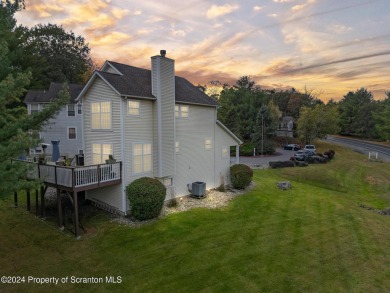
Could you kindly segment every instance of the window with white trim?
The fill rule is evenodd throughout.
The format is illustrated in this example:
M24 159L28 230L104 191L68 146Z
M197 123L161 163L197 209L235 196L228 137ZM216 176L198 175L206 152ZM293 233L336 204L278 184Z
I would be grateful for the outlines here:
M92 129L111 129L111 102L107 101L108 102L97 102L91 103L91 122Z
M133 144L133 173L136 174L148 172L152 170L152 145L149 143L137 143Z
M190 117L189 116L189 106L187 105L180 105L176 104L175 107L175 117L186 118Z
M30 114L34 114L39 112L39 105L37 104L31 104L30 107Z
M68 139L76 139L76 128L74 127L68 127Z
M92 150L93 164L100 164L105 163L105 159L106 161L109 157L109 155L113 154L113 151L112 144L98 143L92 145Z
M180 152L180 144L177 140L175 143L175 152L178 153Z
M68 104L67 107L67 113L68 117L74 117L75 115L75 105L73 104Z
M211 150L212 148L212 143L211 139L205 139L204 146L205 150Z
M128 114L134 116L139 116L140 114L140 101L129 100L128 103Z
M77 104L77 114L80 115L82 114L82 104Z

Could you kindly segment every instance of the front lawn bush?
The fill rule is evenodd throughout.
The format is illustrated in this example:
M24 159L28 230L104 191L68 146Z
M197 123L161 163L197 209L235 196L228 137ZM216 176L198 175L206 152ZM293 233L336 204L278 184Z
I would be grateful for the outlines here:
M166 188L159 180L152 178L147 177L143 177L136 180L129 184L126 188L126 194L130 202L131 210L131 215L138 220L147 220L152 219L158 217L162 209L166 193Z
M251 168L248 166L244 164L237 164L230 167L230 173L232 186L237 189L243 189L249 185L251 181L253 176L253 172Z

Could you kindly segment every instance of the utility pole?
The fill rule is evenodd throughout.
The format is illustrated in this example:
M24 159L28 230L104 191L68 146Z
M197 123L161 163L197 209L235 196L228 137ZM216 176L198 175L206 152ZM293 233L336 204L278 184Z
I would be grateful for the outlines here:
M262 139L261 152L261 156L263 156L264 142L264 120L263 113L261 114L262 120Z

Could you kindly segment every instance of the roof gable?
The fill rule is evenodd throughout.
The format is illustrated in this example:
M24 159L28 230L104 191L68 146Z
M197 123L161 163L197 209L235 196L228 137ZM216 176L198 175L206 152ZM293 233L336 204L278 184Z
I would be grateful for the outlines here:
M151 70L144 69L135 67L112 61L106 61L105 65L107 63L123 75L121 75L100 71L99 74L119 92L123 96L129 96L151 98L155 98L152 93L152 89ZM196 104L210 106L218 106L218 102L204 93L186 79L181 77L175 76L175 101L179 103Z

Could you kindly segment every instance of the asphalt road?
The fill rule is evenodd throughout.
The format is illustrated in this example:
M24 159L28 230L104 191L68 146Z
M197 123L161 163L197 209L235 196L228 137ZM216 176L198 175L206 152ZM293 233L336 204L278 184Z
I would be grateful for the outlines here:
M383 161L390 162L390 146L388 146L384 145L363 140L349 138L333 136L328 136L327 140L353 149L363 153L367 155L368 158L369 152L374 152L378 153L378 159Z
M366 141L354 139L337 137L335 136L328 136L327 140L333 143L337 143L355 150L368 156L369 152L378 152L378 159L386 162L390 162L390 146L386 146ZM286 161L290 159L294 155L295 151L285 150L277 148L275 154L271 155L243 157L242 155L240 158L240 163L246 164L251 166L268 167L270 161ZM233 163L236 158L232 157L231 159Z

